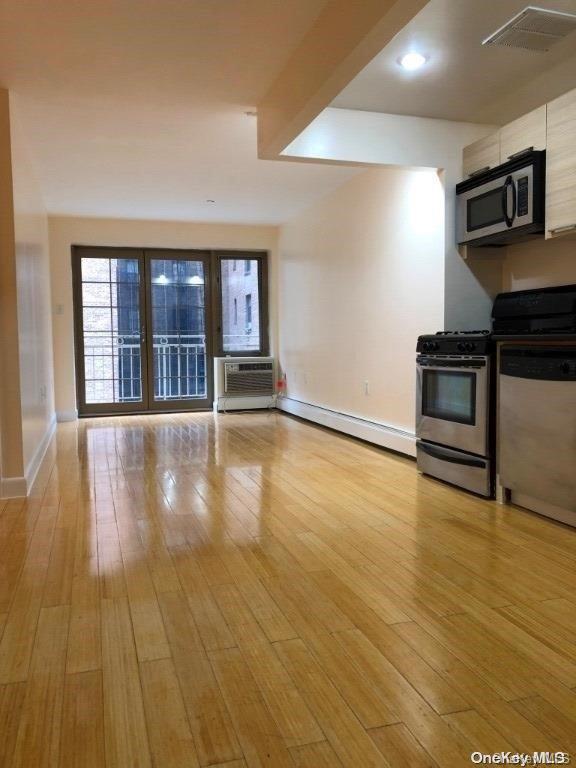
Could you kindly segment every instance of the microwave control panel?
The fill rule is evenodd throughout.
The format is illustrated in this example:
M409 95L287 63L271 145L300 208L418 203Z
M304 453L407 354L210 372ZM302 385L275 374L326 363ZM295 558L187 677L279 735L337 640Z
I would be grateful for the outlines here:
M525 176L518 179L517 186L518 192L517 203L518 209L517 216L523 216L528 213L528 178L529 177Z

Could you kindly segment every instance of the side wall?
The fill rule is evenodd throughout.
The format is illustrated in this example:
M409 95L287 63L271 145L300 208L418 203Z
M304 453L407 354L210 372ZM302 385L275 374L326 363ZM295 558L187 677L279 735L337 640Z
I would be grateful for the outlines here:
M567 284L576 284L576 239L568 237L545 241L541 238L532 241L508 247L503 266L504 278L504 291L510 291L521 290Z
M265 249L270 252L269 272L270 322L271 355L277 348L277 321L275 287L277 283L276 270L277 228L269 226L250 226L196 223L86 218L51 217L49 222L51 260L56 408L58 419L64 421L76 418L77 410L76 403L71 258L71 245L85 245L163 248Z
M294 403L310 405L387 427L404 434L405 440L374 439L391 447L413 452L415 385L414 350L419 333L435 331L443 326L444 298L444 190L436 170L372 169L362 172L281 229L279 245L279 355L287 386L285 409L308 417L312 415Z
M443 268L445 276L445 296L444 319L438 327L455 328L462 330L488 327L494 295L501 289L501 252L496 259L485 252L471 254L468 259L462 258L456 246L455 227L455 184L462 179L462 150L467 144L492 132L496 126L342 109L326 108L282 154L289 156L341 161L349 163L441 169L445 190L445 256Z
M50 316L50 283L47 215L17 116L17 107L11 94L0 89L0 422L0 497L23 496L29 491L55 426L53 385L52 339Z
M10 101L15 239L20 375L20 390L24 468L26 477L29 482L36 472L55 424L52 345L48 219L41 194L18 120L18 112L11 95Z

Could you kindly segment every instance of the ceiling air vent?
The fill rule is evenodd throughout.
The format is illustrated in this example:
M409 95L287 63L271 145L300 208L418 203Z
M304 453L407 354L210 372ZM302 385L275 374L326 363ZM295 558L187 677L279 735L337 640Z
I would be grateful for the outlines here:
M483 41L482 45L500 45L509 47L541 52L549 51L550 47L576 29L576 15L536 7L528 6Z

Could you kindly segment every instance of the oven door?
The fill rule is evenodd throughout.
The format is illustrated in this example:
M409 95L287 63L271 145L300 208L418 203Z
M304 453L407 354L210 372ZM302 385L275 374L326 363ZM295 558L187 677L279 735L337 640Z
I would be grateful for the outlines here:
M437 358L420 356L417 361L416 436L421 439L481 456L488 456L488 440L489 362L487 358Z
M511 172L458 193L457 202L457 238L459 245L531 225L534 220L534 206L533 202L534 188L534 167L530 165Z

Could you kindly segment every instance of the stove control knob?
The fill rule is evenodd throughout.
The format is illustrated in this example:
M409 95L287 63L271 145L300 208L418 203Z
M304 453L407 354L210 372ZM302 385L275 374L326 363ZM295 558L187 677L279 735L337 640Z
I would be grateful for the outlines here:
M476 348L476 344L473 342L467 342L466 345L466 351L471 352L473 352Z
M433 342L432 344L432 348L435 352L436 351L440 349L440 345L439 342Z
M458 342L457 347L458 351L463 352L466 350L466 346L464 342Z
M568 362L564 362L560 364L560 369L561 373L565 375L569 375L571 372L571 368L569 363Z

